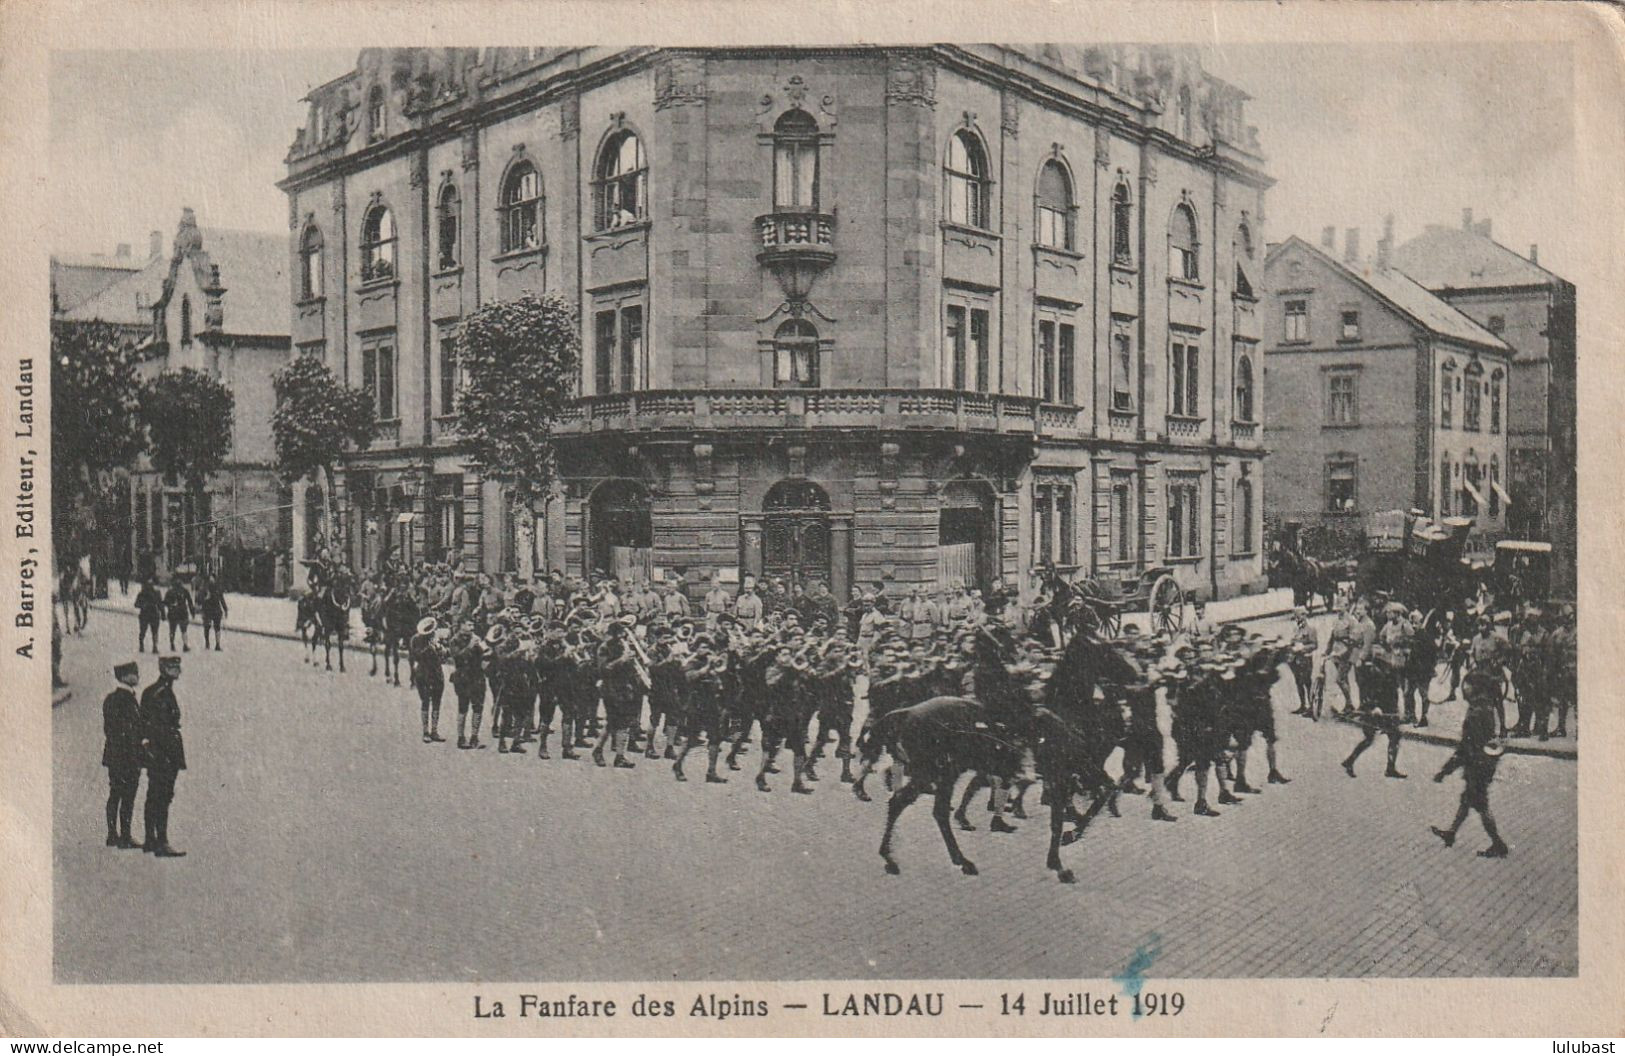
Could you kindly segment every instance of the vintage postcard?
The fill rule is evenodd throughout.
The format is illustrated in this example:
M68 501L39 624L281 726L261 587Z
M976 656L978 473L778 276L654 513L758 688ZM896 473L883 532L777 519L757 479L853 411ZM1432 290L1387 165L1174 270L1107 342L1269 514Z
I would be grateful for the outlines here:
M0 1029L9 1035L1617 1035L1622 1033L1618 514L1625 67L1619 9L1590 4L1138 3L1121 5L238 3L22 3L0 11L0 119L10 239L2 373L4 681L11 734L0 742Z

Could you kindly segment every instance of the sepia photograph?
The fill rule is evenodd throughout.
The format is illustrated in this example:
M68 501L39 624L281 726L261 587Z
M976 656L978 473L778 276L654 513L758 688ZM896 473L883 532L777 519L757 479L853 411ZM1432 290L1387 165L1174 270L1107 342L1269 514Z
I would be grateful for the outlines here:
M1583 208L1582 56L1568 36L1275 40L1053 29L1032 20L941 40L847 37L626 43L538 20L437 45L333 39L51 45L45 58L40 237L49 254L49 340L8 365L7 476L48 464L4 536L33 567L30 643L51 684L37 925L49 931L45 985L436 984L461 987L445 1016L597 1017L596 984L673 983L688 1032L789 1013L757 1031L851 1032L841 1018L973 1014L1067 1032L1094 1015L1176 1018L1204 980L1576 980L1582 975L1581 840L1580 753L1618 749L1608 694L1581 693L1580 623L1601 591L1579 553L1581 311L1611 299L1595 254L1619 235ZM953 980L996 983L956 1000Z

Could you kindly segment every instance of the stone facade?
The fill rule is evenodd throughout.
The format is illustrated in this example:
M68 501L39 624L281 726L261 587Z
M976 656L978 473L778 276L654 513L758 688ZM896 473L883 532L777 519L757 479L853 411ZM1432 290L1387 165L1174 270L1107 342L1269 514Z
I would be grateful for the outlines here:
M1029 587L1027 570L1045 560L1109 578L1168 564L1186 589L1207 597L1260 587L1263 484L1256 304L1262 285L1265 174L1239 91L1203 72L1194 53L1170 48L939 46L902 48L365 50L353 72L317 89L288 159L294 343L361 385L386 348L396 364L383 441L349 461L341 484L352 556L366 563L391 544L431 557L453 547L480 569L658 570L702 593L709 576L767 572L827 580L839 596L886 577L903 586L953 578ZM443 395L441 340L473 306L530 291L562 292L582 305L583 393L559 428L561 487L526 540L501 491L461 457ZM379 208L388 208L396 234L387 275L365 261ZM311 246L320 246L319 288L305 290L298 278ZM1238 362L1254 376L1241 414Z

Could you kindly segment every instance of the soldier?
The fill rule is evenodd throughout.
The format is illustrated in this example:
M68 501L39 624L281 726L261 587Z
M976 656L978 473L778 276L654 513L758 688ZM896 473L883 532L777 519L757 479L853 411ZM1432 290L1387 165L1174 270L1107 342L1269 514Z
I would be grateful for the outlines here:
M764 672L763 679L767 705L763 715L763 749L761 763L755 779L756 788L764 793L771 790L765 779L782 743L791 749L793 760L793 793L810 794L814 791L803 782L803 774L806 758L806 731L810 716L806 706L807 695L793 645L786 642L776 649Z
M180 711L173 687L181 672L181 659L174 655L161 657L159 678L143 692L138 710L143 760L147 770L148 784L144 807L144 851L163 858L184 856L186 852L174 849L168 842L168 819L178 773L186 768Z
M723 586L721 582L720 573L714 573L711 580L711 586L704 599L707 629L715 629L720 616L730 611L732 607L733 597Z
M527 711L535 697L533 657L529 654L530 636L528 630L521 628L503 636L497 662L497 676L493 681L499 716L493 716L497 726L498 752L504 754L524 754L525 750L520 742Z
M1409 683L1412 653L1415 644L1416 630L1408 611L1401 605L1395 604L1390 607L1387 618L1377 637L1390 658L1390 662L1399 681L1403 706L1398 722L1416 724L1420 718L1413 704L1415 693ZM1422 696L1426 696L1427 690L1425 684L1421 689Z
M478 739L482 721L487 684L486 671L486 648L480 637L475 634L472 621L465 619L460 627L459 634L451 640L451 650L454 667L451 679L458 706L458 749L483 749ZM468 725L469 714L472 710L472 726Z
M1354 764L1361 754L1373 744L1379 733L1386 734L1388 743L1385 776L1402 780L1407 776L1396 768L1401 739L1398 727L1398 696L1397 673L1385 649L1379 645L1373 645L1365 654L1363 662L1356 671L1365 730L1362 738L1341 765L1350 778L1355 778Z
M1360 651L1361 629L1358 617L1347 608L1340 608L1330 633L1329 643L1313 696L1314 718L1318 719L1322 713L1326 682L1332 678L1345 699L1343 711L1353 714L1354 700L1349 681L1349 673L1356 665L1356 654ZM1332 711L1334 717L1340 712Z
M1255 647L1235 674L1233 691L1237 708L1235 774L1232 788L1238 793L1253 793L1257 791L1247 782L1245 771L1248 751L1254 735L1263 735L1268 767L1267 782L1271 784L1291 783L1279 770L1277 755L1277 739L1272 701L1272 691L1285 650L1279 641L1265 641Z
M223 619L229 612L225 593L212 577L205 576L200 583L197 601L202 620L205 650L209 648L212 630L213 646L214 651L221 651L222 645L221 627Z
M1171 799L1180 802L1179 783L1185 769L1194 769L1197 797L1193 813L1199 816L1218 817L1220 813L1212 808L1207 799L1209 773L1217 780L1220 804L1240 802L1224 787L1222 775L1214 771L1223 751L1225 737L1223 703L1219 693L1218 666L1203 660L1194 646L1186 643L1176 647L1173 656L1163 661L1159 671L1165 681L1177 686L1172 704L1171 732L1179 758L1164 780Z
M1512 650L1506 636L1498 627L1498 618L1485 613L1480 618L1477 631L1466 644L1466 665L1468 670L1486 669L1496 676L1500 684L1505 688L1504 670L1509 661ZM1505 737L1508 729L1505 712L1505 696L1497 703L1498 735Z
M1548 647L1547 669L1550 688L1557 710L1557 723L1554 736L1567 737L1567 722L1570 709L1576 705L1577 665L1576 636L1572 610L1566 610L1561 615L1555 611L1550 618L1550 628L1547 639Z
M190 650L187 641L187 630L190 619L196 608L192 595L180 577L176 576L164 597L164 603L168 622L170 650L174 650L176 631L180 632L183 652Z
M1315 655L1319 650L1319 640L1308 620L1307 610L1302 606L1296 606L1293 611L1294 622L1289 665L1297 692L1299 706L1292 714L1313 717L1312 701L1313 669Z
M416 624L416 632L409 644L409 681L419 694L422 725L422 738L424 744L445 741L438 733L438 720L444 689L443 654L435 635L438 628L438 621L432 616L425 616Z
M656 730L665 729L665 742L664 758L674 760L676 756L676 737L682 721L682 693L685 686L680 656L669 629L664 628L654 632L650 650L649 725L649 734L645 754L648 759L660 758L655 746Z
M1489 809L1488 794L1503 748L1495 738L1497 715L1505 691L1498 673L1487 669L1475 669L1467 675L1462 688L1468 703L1468 711L1457 748L1433 779L1440 784L1455 769L1463 769L1464 785L1456 815L1449 829L1430 828L1448 847L1453 846L1456 836L1472 810L1477 810L1492 844L1478 855L1487 858L1505 858L1510 850L1501 838Z
M157 644L160 625L164 609L164 603L153 576L148 575L139 590L134 603L138 617L138 652L144 652L147 635L150 630L154 654L158 652Z
M734 615L742 627L747 631L758 627L764 615L764 603L757 591L755 578L747 575L743 590L734 603Z
M108 770L109 794L106 803L107 846L128 849L137 847L130 834L134 803L139 784L142 759L139 704L133 690L139 681L139 667L134 661L115 666L114 675L119 685L104 698L104 748L101 764Z
M617 621L609 624L609 635L599 648L597 655L605 713L605 725L593 752L593 760L600 767L605 766L604 749L607 742L614 750L613 766L630 770L636 765L626 758L630 727L637 721L644 689L638 675L638 662L627 639L631 629L627 622Z
M1512 732L1513 736L1526 737L1534 733L1543 741L1548 740L1551 702L1546 666L1548 645L1546 633L1539 610L1529 609L1523 615L1514 636L1515 645L1512 657L1514 680L1517 693L1517 724Z
M702 635L696 638L689 654L682 664L683 676L686 682L682 746L673 765L673 772L678 782L687 781L683 766L689 752L703 735L707 747L708 763L706 778L707 783L726 783L727 779L717 773L721 744L727 734L729 718L724 708L724 681L727 665L726 642L719 644L713 638Z

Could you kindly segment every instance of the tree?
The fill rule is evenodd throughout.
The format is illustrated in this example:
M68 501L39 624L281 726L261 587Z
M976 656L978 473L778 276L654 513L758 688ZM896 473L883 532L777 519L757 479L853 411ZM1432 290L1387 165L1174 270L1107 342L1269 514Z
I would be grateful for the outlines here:
M322 474L326 487L329 529L339 521L333 470L348 447L365 451L377 434L373 406L367 392L344 385L317 357L303 354L274 376L273 382L276 404L272 427L279 476L286 485Z
M147 431L152 465L168 481L181 481L192 498L193 517L207 521L205 495L209 477L222 469L231 447L234 401L232 390L212 375L188 367L161 373L147 382L140 396L140 417ZM207 534L201 531L197 536L200 544ZM195 550L193 558L204 556Z
M96 520L97 495L107 487L113 470L131 466L145 448L145 435L139 415L138 353L132 342L107 323L53 320L51 330L53 543L61 562L77 561L104 527Z
M554 454L551 429L575 394L580 360L579 322L575 306L557 295L525 296L513 301L486 305L465 319L456 336L456 351L465 381L458 403L458 432L473 458L494 478L508 483L519 509L533 513L535 502L546 498L553 478Z

